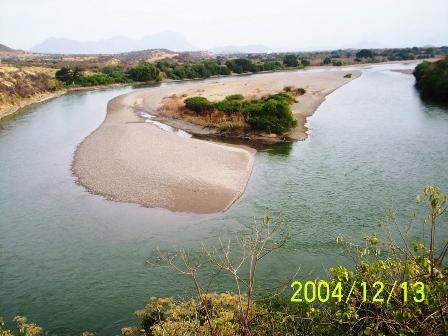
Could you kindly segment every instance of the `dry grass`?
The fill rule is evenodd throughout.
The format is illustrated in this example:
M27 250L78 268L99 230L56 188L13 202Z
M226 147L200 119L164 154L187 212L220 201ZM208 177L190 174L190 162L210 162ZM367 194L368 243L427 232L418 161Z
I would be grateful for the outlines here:
M1 64L0 67L0 110L18 104L23 99L30 98L36 95L55 91L57 89L57 85L54 79L53 80L55 69L34 66L28 67L17 67L5 64Z
M175 119L181 119L200 126L217 128L222 130L235 129L235 128L242 129L247 129L248 125L243 116L239 113L228 115L223 112L216 109L205 115L199 115L185 108L184 103L185 95L180 96L172 95L163 99L159 110L159 114L164 117Z

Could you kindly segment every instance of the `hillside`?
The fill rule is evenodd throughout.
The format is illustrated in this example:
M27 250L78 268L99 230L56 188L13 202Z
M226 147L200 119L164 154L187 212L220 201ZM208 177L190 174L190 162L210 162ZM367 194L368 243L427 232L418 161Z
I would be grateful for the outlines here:
M0 44L0 52L10 52L14 50L2 44Z
M57 85L53 75L56 70L42 67L18 67L7 65L0 65L0 118L5 115L12 113L19 108L30 103L32 101L38 101L43 99L49 95L55 94L57 90Z

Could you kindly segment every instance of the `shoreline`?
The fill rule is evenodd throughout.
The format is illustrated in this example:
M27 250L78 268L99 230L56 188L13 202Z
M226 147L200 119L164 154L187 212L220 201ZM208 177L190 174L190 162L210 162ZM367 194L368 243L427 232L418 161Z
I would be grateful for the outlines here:
M298 104L302 103L302 106L297 108L293 108L293 114L297 121L297 126L288 133L289 137L294 140L303 141L308 138L308 128L306 125L308 118L312 116L319 107L326 99L327 96L341 87L350 82L360 77L363 73L359 70L354 70L351 77L347 82L342 83L336 87L319 93L313 97L308 96L305 94L301 99L305 98L305 102L299 100Z
M128 86L132 84L111 84L109 85L105 85L86 87L77 87L61 89L53 92L49 92L35 95L31 97L20 100L18 105L14 105L6 108L0 108L0 121L5 118L12 116L18 113L23 109L31 106L47 102L51 100L62 96L68 93L74 92L91 91L121 87Z
M18 104L7 108L0 109L0 121L5 118L19 113L21 109L35 105L43 103L66 94L69 90L58 90L58 91L40 94L24 99L20 100Z

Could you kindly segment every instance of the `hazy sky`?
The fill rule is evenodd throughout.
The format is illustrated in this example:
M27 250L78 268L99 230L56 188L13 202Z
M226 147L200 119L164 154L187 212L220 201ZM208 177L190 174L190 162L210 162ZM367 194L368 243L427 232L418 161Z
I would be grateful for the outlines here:
M200 49L226 45L263 44L275 48L297 49L392 46L448 45L448 0L375 0L371 1L355 0L320 1L316 0L286 0L280 1L246 0L76 0L0 0L0 42L13 48L27 49L49 37L64 37L82 41L102 39L119 35L134 38L166 30L179 32L192 44Z

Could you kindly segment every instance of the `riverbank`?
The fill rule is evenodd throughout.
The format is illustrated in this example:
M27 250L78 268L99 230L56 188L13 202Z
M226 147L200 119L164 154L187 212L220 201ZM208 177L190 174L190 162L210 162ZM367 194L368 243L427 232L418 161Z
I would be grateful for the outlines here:
M28 98L21 99L18 103L4 106L0 107L0 120L5 117L10 116L16 113L21 109L32 105L37 104L43 103L55 98L59 97L67 93L67 90L59 90L54 92L44 93L34 95Z

